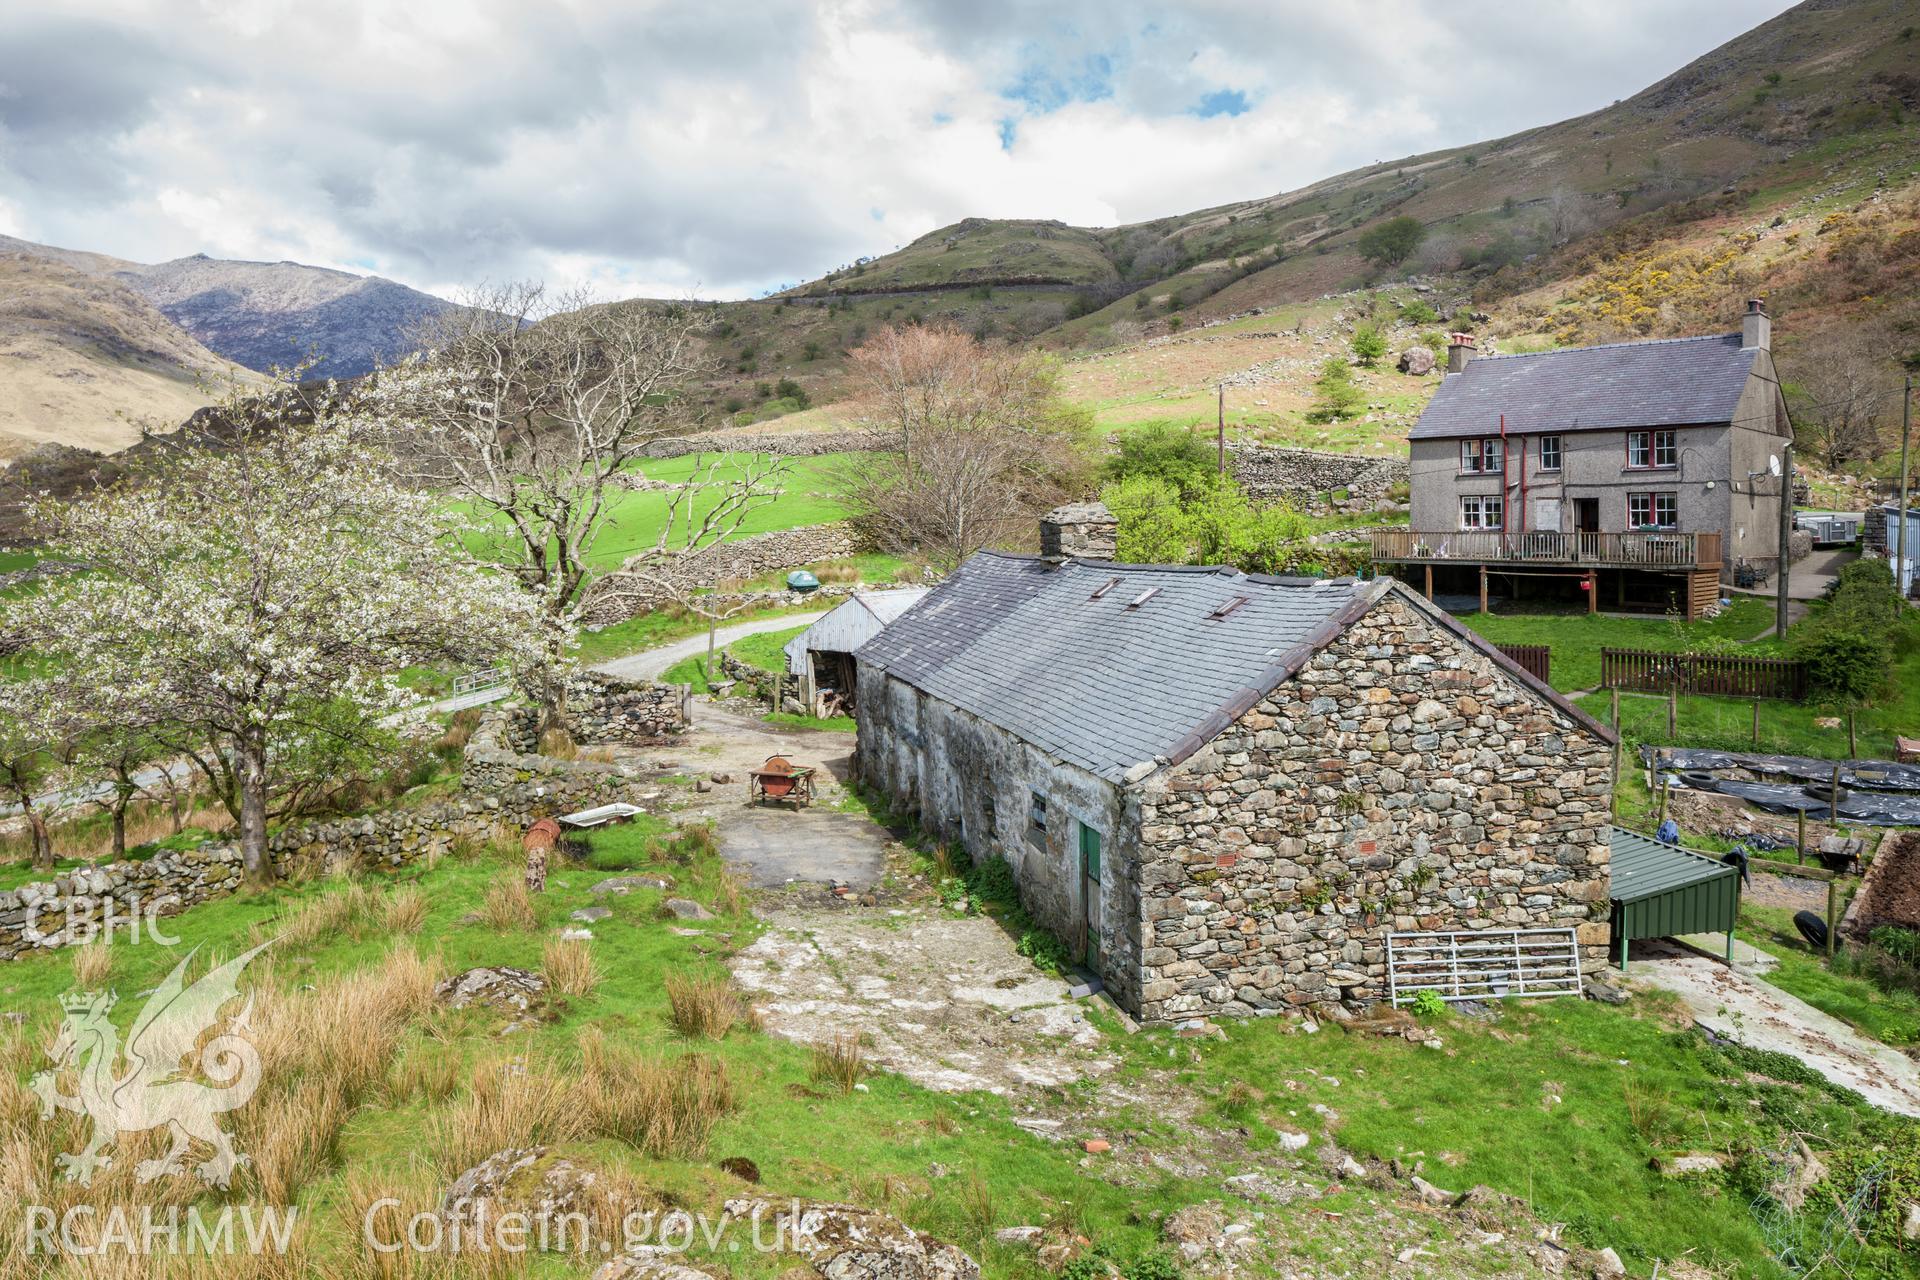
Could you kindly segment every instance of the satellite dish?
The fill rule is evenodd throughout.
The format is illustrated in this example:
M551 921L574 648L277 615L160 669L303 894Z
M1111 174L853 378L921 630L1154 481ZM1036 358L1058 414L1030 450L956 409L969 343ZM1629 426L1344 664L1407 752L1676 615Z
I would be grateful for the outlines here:
M1768 474L1773 477L1777 478L1781 476L1782 472L1781 462L1777 455L1769 455L1768 464Z

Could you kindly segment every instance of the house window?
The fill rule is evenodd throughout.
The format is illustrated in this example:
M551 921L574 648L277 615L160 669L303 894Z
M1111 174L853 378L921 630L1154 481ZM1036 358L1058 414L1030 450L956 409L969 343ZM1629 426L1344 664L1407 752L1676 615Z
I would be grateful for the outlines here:
M1670 430L1632 432L1628 433L1628 468L1639 469L1671 468L1677 465L1676 433Z
M1503 529L1503 499L1499 496L1476 496L1462 498L1461 528L1469 530L1478 529Z
M1543 471L1559 471L1562 467L1562 450L1561 437L1557 435L1541 436L1539 443L1540 466Z
M1673 529L1677 527L1677 495L1672 492L1654 492L1650 493L1633 493L1628 495L1628 522L1632 529Z
M1047 800L1040 792L1031 792L1030 807L1030 826L1034 833L1044 834L1047 827Z
M1497 473L1503 469L1503 442L1497 437L1463 440L1461 444L1461 472L1471 474Z

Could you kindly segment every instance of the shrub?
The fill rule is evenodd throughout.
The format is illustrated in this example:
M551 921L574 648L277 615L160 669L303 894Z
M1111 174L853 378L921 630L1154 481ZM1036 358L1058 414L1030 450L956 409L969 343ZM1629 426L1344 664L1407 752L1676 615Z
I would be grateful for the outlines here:
M810 1076L815 1082L835 1087L842 1095L850 1095L865 1072L864 1051L858 1035L850 1034L837 1034L827 1043L813 1046Z
M531 897L522 872L506 871L497 876L488 889L484 899L481 915L484 923L497 932L507 932L534 928L538 923Z
M568 997L584 998L590 995L604 976L592 954L590 946L585 940L575 938L548 942L543 951L542 972L553 989Z
M1793 652L1806 665L1810 687L1816 696L1852 706L1864 703L1881 693L1891 681L1894 654L1892 645L1884 631L1871 631L1845 621L1822 622L1794 639Z
M1374 367L1387 350L1386 339L1376 324L1368 323L1356 328L1351 341L1351 348L1362 365L1368 368Z
M1447 1015L1448 1009L1446 1001L1432 990L1421 990L1415 996L1411 1005L1414 1014L1419 1017L1440 1017Z
M1359 236L1355 245L1362 257L1382 268L1389 268L1405 262L1425 239L1426 229L1418 219L1403 215L1375 224Z
M1417 325L1430 325L1438 323L1440 318L1438 312L1424 299L1417 298L1402 305L1399 309L1400 318L1405 323Z
M1323 364L1316 385L1318 397L1305 415L1309 422L1326 423L1338 421L1354 416L1364 402L1364 397L1352 380L1351 370L1345 360L1336 356L1328 358Z
M665 987L669 1002L669 1021L678 1033L689 1038L724 1039L740 1014L740 1004L736 994L724 979L705 975L688 976L674 975L666 980Z
M1154 423L1122 434L1115 452L1102 466L1101 475L1105 482L1115 484L1141 477L1164 481L1181 495L1207 488L1218 481L1217 451L1209 442L1181 425L1170 423Z

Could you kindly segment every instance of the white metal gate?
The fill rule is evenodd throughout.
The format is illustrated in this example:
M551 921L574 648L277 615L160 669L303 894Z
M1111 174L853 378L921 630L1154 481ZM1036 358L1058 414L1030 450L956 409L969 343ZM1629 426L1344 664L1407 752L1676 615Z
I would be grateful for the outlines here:
M1425 933L1390 933L1387 940L1390 999L1393 1004L1410 1003L1421 991L1432 991L1445 1001L1480 1000L1530 996L1578 995L1581 991L1580 959L1573 928L1556 929L1494 930Z

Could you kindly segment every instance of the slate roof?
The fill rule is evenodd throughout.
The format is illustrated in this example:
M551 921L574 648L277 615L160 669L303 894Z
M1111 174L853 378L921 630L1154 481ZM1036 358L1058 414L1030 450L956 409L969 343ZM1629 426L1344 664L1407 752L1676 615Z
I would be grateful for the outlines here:
M1560 432L1725 423L1731 420L1751 374L1758 349L1743 349L1740 333L1704 337L1614 344L1524 355L1490 355L1473 358L1462 373L1447 378L1409 435L1414 440L1498 434L1503 414L1508 433Z
M1631 903L1701 882L1738 875L1736 868L1705 855L1661 843L1643 834L1617 826L1611 829L1609 863L1611 882L1610 896L1614 902Z
M1052 755L1117 783L1141 762L1182 759L1204 744L1370 606L1388 584L1272 579L1222 569L1123 565L1071 560L1059 563L984 551L971 558L938 590L858 651L859 659L1020 737ZM1208 616L1238 598L1246 602L1217 620Z

